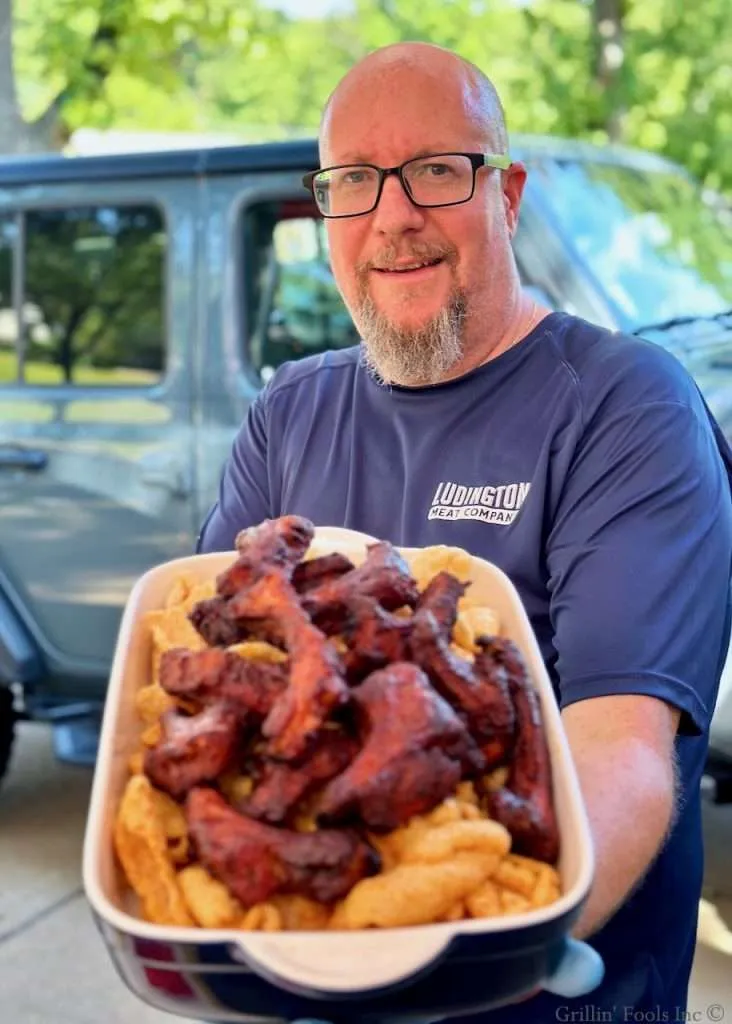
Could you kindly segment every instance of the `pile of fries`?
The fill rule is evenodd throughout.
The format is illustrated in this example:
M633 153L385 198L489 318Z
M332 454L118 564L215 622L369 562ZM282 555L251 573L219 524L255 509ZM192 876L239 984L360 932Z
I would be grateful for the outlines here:
M164 925L260 931L391 928L521 913L556 901L561 893L559 874L553 865L512 852L509 830L488 815L471 781L461 781L452 795L430 811L385 834L368 834L366 838L380 856L380 871L357 882L346 896L330 906L301 895L279 894L252 906L245 906L201 863L189 834L183 805L151 784L144 771L145 750L161 741L161 717L174 706L188 710L184 701L171 697L159 684L160 657L169 648L206 649L206 644L187 617L196 604L215 595L215 579L202 584L185 576L178 579L168 595L164 607L145 616L151 640L150 674L135 695L135 708L140 723L139 746L129 759L129 778L115 816L114 847L126 882L137 897L138 913L149 922ZM500 624L492 610L476 603L469 590L459 602L458 617L452 636L454 650L470 660L477 651L476 638L484 634L500 634ZM407 561L421 591L439 571L448 571L464 581L471 579L471 556L457 548L437 547L422 549ZM229 773L215 780L218 790L233 804L249 795L253 784L248 776ZM283 651L260 641L246 641L229 648L242 657L278 661L287 658ZM300 831L313 831L317 825L305 814L293 826ZM496 787L506 776L502 767L485 782Z

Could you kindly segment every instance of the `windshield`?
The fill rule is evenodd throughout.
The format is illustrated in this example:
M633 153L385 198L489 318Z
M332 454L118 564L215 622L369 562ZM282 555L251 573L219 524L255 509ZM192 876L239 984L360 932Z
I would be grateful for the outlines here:
M732 213L727 209L706 203L700 190L680 173L635 168L631 166L570 160L528 161L531 175L542 187L546 198L568 236L620 313L627 329L680 316L714 314L732 306Z

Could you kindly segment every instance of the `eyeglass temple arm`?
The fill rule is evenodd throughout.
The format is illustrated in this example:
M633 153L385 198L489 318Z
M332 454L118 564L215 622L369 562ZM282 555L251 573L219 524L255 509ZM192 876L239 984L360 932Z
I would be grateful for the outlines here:
M503 170L507 170L512 165L512 158L507 154L501 154L487 153L482 155L484 166L488 166Z

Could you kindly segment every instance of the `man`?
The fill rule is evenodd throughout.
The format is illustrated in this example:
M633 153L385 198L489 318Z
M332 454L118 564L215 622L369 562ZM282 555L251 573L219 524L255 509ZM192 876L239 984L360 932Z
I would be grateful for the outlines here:
M321 169L311 186L327 224L334 277L363 339L359 348L284 365L252 406L224 473L219 499L202 530L200 550L231 549L239 529L282 513L301 513L320 525L343 525L404 545L456 544L500 565L520 589L553 681L591 822L596 851L596 882L575 932L601 952L607 971L601 987L582 1003L619 1021L640 1010L683 1020L703 869L699 787L717 685L728 639L732 523L728 471L732 458L692 381L668 354L646 342L609 333L577 319L538 307L521 290L511 247L527 171L509 158L502 107L492 85L478 70L447 51L424 44L399 44L371 54L347 74L327 103L320 134ZM542 993L520 1005L472 1020L539 1021L566 1019L574 1004Z

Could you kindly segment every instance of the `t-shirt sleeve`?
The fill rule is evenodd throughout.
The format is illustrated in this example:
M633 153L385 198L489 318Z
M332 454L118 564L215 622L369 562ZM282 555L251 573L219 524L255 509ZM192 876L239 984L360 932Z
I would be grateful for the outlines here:
M703 406L660 400L595 416L577 449L557 506L547 543L550 602L561 706L589 697L621 693L643 694L661 698L682 710L681 732L702 734L709 724L729 632L730 565L732 545L732 505L726 469Z
M218 498L208 513L199 534L196 551L200 553L233 550L236 536L240 530L257 524L272 515L270 498L265 401L264 393L260 393L250 406L245 420L234 441L230 455L225 465L220 482Z

